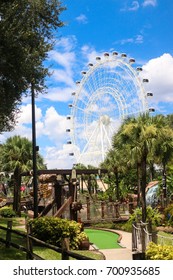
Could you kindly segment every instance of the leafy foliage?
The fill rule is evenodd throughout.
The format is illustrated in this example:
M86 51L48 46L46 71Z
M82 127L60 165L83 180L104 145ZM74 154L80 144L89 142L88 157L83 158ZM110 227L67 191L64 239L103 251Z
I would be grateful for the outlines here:
M62 22L59 18L60 13L64 10L59 0L11 0L1 0L0 11L0 78L1 76L0 83L0 131L8 130L12 128L16 121L15 116L18 111L18 107L21 102L22 95L23 93L27 94L30 89L31 84L34 84L35 93L42 92L45 87L45 78L48 73L48 69L45 67L44 62L47 57L48 51L52 49L54 32L57 28L63 26Z
M146 201L145 197L146 193L146 186L149 181L148 172L153 179L154 171L154 164L157 164L166 174L166 167L171 160L173 152L173 141L172 118L161 115L151 116L147 113L140 115L136 118L134 117L125 119L118 131L113 137L113 148L111 149L102 165L110 171L117 175L114 184L119 190L122 197L123 193L121 190L127 189L130 193L137 185L138 205L142 207L142 221L145 222L146 218ZM129 169L132 172L129 177ZM136 168L136 174L134 173Z
M147 210L146 213L146 222L151 222L153 226L158 226L160 224L162 217L158 210L156 209L154 209L150 206L148 206L146 210ZM130 217L128 222L130 223L135 222L140 222L142 219L142 209L140 208L136 208L133 213Z
M17 216L16 215L15 211L13 211L13 209L11 207L5 206L1 208L0 211L0 216L4 217L5 218L9 218Z
M155 243L151 242L148 246L146 252L146 259L151 260L173 260L173 246L163 245L164 246L160 245L156 245Z
M29 171L31 170L33 165L32 160L32 142L27 139L28 138L18 136L14 136L7 139L6 143L0 146L0 170L6 171L10 173L13 173L13 175L10 182L10 186L14 188L13 210L14 209L20 216L20 194L21 178L20 174L24 171ZM45 170L45 167L42 156L38 154L37 157L37 164L38 168L42 169L43 167Z
M169 204L165 209L164 211L165 217L168 223L168 225L173 226L173 204Z
M69 238L70 244L70 248L73 249L78 249L79 245L82 240L87 239L87 235L83 232L81 232L81 224L78 223L74 221L70 221L68 220L55 217L42 217L29 221L32 226L32 235L46 242L61 248L61 243L63 238Z

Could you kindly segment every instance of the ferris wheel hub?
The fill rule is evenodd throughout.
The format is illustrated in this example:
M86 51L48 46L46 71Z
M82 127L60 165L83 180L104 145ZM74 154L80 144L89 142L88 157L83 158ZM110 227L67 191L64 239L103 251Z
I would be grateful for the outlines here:
M101 123L106 126L109 126L111 122L110 117L107 115L104 115L100 116L100 120L99 118L100 123Z

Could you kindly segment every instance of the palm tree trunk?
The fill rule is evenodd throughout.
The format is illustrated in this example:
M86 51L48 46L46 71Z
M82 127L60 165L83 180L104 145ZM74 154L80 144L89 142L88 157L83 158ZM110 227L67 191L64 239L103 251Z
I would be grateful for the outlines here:
M120 197L119 196L119 182L118 171L115 172L116 180L116 198L118 201Z
M167 203L167 191L166 176L166 166L167 165L163 164L162 178L162 182L163 196L163 203L164 209L166 207Z
M142 160L141 163L141 194L142 210L142 222L146 222L146 156L144 155Z
M14 191L13 206L13 210L19 215L17 216L21 216L21 190L20 192L21 182L20 170L17 166L17 168L15 168L14 173Z
M141 198L141 180L140 169L140 165L141 164L137 163L137 179L138 183L137 188L137 206L140 207L141 205L141 201L140 203L141 199L140 196Z
M151 162L149 167L150 173L150 181L153 181L154 175L154 164L152 163Z

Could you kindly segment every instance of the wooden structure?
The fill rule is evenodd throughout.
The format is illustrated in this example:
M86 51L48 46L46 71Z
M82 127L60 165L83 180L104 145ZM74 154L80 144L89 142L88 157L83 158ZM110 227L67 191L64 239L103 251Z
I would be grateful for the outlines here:
M52 170L38 170L37 173L39 182L38 187L38 194L45 184L46 189L47 188L47 184L51 184L53 190L52 195L52 199L47 204L42 207L41 211L39 211L39 216L47 215L51 210L51 215L57 217L62 217L62 216L66 209L69 209L69 219L77 221L78 220L77 216L77 212L82 209L82 205L80 201L78 201L77 195L78 179L84 176L89 175L87 176L94 175L99 175L107 173L107 169L67 169L63 170L56 169ZM23 176L32 176L31 172L25 172L20 175ZM39 198L40 201L43 197L43 191L42 194Z

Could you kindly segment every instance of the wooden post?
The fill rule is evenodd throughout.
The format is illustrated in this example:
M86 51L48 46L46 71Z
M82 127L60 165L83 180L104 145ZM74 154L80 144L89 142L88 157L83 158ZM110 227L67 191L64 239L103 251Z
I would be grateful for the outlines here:
M118 218L120 217L119 209L119 205L117 201L114 205L115 209L115 217Z
M60 182L56 182L54 186L55 193L55 197L56 207L57 208L56 211L59 209L60 209L61 205L61 200L62 190L62 186L58 183Z
M12 224L12 220L10 220L7 222L7 226L6 239L6 248L9 248L10 247L11 237Z
M69 260L69 256L67 252L68 250L69 252L69 238L65 238L63 239L62 240L62 254L61 259L64 260Z
M72 203L74 202L76 198L77 192L77 190L75 195L75 190L76 186L75 183L71 182L69 182L69 191L70 195L72 198ZM77 221L77 211L76 211L72 208L72 204L70 206L70 220L74 220Z
M144 223L140 223L141 231L141 241L142 249L142 253L145 253L146 247L145 237L145 233L144 228L145 230L145 224Z
M133 252L137 250L137 244L136 237L137 239L136 235L135 225L136 227L136 225L133 221L132 226L132 252Z
M84 183L83 179L83 175L81 175L81 191L83 195L84 190L83 189L83 181Z
M129 201L129 213L132 214L133 214L133 208L134 210L133 204L134 203Z
M101 219L104 219L104 213L105 215L104 211L104 207L105 205L104 201L101 201Z
M26 243L27 248L27 252L26 257L27 260L32 260L33 258L33 254L32 256L33 252L33 246L31 238L29 236L32 232L32 230L31 225L27 223L27 234L26 239L27 245Z
M87 195L86 199L87 207L87 221L91 219L90 214L90 199Z

